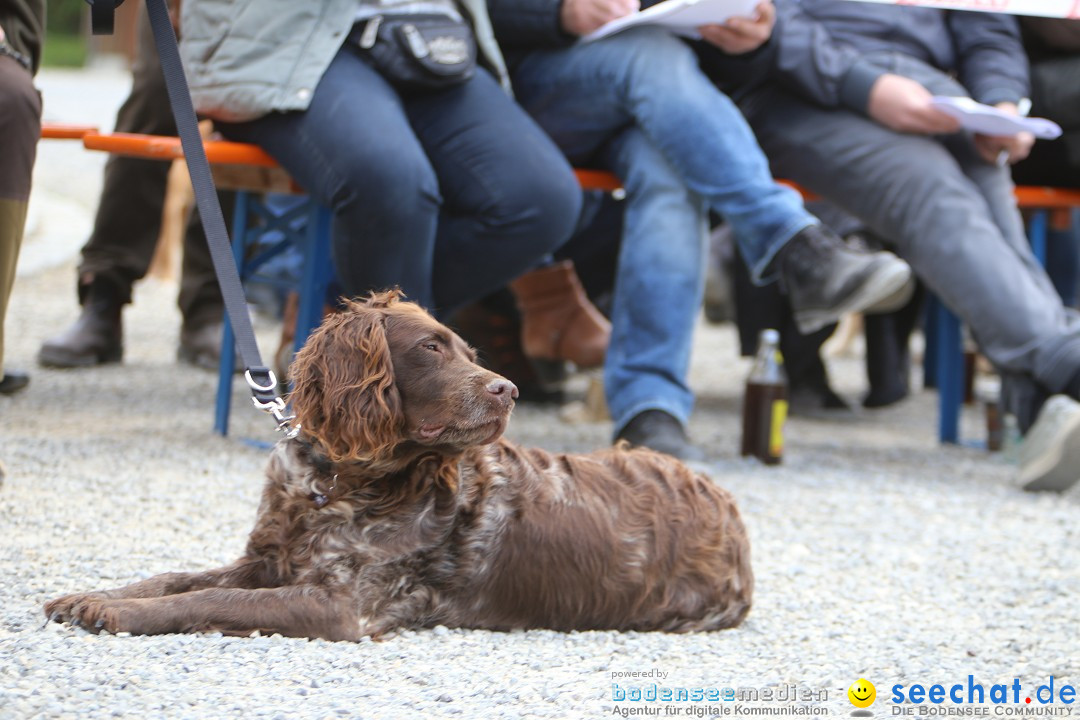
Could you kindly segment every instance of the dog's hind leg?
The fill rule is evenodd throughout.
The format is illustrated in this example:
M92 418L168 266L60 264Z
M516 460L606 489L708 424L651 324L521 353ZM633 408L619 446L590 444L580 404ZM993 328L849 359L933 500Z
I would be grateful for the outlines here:
M359 620L354 599L346 593L337 593L312 584L258 589L212 588L153 598L111 598L88 595L70 608L65 618L92 631L125 632L144 635L193 632L220 632L232 635L248 635L257 630L266 634L278 633L294 637L317 637L329 640L358 640L360 636Z

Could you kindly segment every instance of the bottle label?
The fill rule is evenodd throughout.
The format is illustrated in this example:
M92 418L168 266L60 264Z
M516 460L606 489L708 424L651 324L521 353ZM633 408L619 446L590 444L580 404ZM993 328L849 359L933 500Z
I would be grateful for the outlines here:
M775 457L781 457L783 450L783 426L785 422L788 409L788 404L786 400L780 399L772 402L769 442L769 454Z

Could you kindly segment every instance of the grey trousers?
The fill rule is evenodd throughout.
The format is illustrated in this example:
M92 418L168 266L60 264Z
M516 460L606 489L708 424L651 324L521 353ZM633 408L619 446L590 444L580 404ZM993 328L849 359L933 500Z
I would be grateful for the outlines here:
M1080 369L1080 315L1064 307L1048 276L1032 255L1014 199L1008 170L987 164L977 155L970 136L964 133L935 137L897 133L852 110L821 108L777 86L768 86L746 97L741 105L771 163L775 176L790 179L834 202L895 243L898 253L912 266L917 276L968 325L983 352L1001 371L1029 376L1051 392L1060 392ZM874 58L889 71L917 80L935 95L968 95L955 80L911 58L891 54Z

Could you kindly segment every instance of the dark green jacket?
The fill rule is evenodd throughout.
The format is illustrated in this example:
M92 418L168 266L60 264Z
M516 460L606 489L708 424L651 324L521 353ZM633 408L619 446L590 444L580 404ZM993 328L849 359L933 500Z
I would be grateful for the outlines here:
M0 0L0 26L6 36L6 41L14 50L31 59L32 71L36 72L40 64L42 43L44 34L45 0Z

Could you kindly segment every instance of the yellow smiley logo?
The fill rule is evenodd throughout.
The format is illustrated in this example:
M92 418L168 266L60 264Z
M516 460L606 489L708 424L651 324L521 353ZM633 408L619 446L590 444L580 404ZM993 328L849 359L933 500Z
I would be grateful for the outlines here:
M873 704L876 698L876 691L874 685L865 679L860 678L848 688L848 698L853 705L858 708L865 708Z

